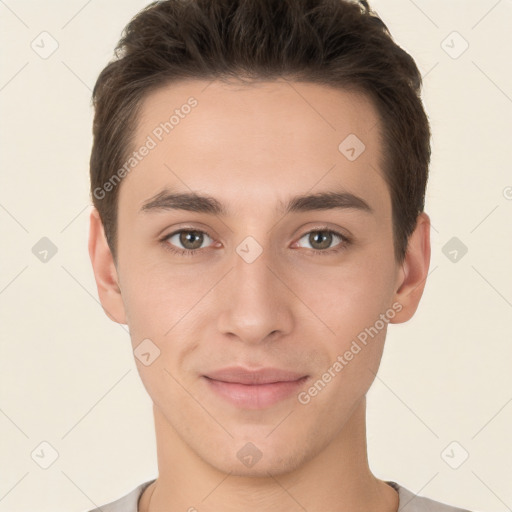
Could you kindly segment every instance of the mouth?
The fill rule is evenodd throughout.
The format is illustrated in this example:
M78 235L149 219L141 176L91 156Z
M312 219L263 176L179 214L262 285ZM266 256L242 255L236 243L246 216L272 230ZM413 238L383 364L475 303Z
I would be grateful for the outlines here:
M309 379L308 375L272 368L264 368L252 371L241 367L232 367L208 373L203 378L210 391L236 407L247 409L261 409L270 407L296 394L305 382Z

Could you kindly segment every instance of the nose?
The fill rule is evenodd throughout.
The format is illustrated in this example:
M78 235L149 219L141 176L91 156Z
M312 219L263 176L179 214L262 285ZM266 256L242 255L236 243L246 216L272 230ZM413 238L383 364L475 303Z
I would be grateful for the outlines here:
M233 267L219 289L217 298L219 306L218 328L221 333L243 342L253 344L276 339L292 331L293 325L292 305L293 295L285 284L286 280L285 276L280 275L278 263L272 259L268 251L264 250L254 261L245 259L235 252L233 256Z

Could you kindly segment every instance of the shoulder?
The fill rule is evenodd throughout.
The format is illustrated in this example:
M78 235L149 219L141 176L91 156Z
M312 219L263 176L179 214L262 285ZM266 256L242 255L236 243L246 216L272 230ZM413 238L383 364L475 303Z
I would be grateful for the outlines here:
M387 481L386 483L395 489L399 495L399 501L398 512L471 512L466 509L462 509L421 496L415 494L411 491L392 481Z
M155 479L148 481L141 484L124 496L114 501L88 511L87 512L138 512L138 502L143 492Z

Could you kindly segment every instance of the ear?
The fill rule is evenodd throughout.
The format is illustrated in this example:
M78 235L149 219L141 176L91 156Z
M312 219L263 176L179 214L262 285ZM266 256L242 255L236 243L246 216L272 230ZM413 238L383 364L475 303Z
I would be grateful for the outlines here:
M409 238L407 250L405 258L397 277L396 290L394 301L400 304L402 308L390 322L393 323L402 323L408 321L415 313L423 293L429 268L431 255L430 236L430 218L426 213L422 212L418 217L415 229Z
M108 245L104 231L103 225L97 209L94 207L90 214L90 224L88 248L100 300L102 306L104 311L109 318L115 322L122 324L126 324L126 315L119 285L117 270L114 263L112 254Z

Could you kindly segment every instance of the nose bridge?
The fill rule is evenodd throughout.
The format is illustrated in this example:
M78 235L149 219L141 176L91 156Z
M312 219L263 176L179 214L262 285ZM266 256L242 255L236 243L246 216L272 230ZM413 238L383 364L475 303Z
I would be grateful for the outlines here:
M276 279L268 267L272 268L272 260L269 249L261 250L261 252L248 241L240 244L237 248L237 255L234 259L233 279L235 280L234 287L239 299L246 298L250 300L259 301L267 298L270 293L276 284L270 282Z
M225 334L230 333L247 342L257 342L262 341L275 331L283 333L288 331L291 327L291 314L286 299L286 288L275 275L274 262L270 250L264 248L254 239L248 237L237 246L233 259L233 269L222 291L221 304L221 309L219 317L219 329Z

